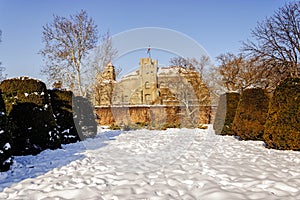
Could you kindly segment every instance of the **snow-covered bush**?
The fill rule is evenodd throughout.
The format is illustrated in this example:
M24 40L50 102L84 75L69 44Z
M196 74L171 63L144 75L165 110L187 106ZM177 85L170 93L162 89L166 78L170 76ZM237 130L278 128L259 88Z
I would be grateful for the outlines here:
M263 140L264 128L268 111L269 99L268 94L267 96L266 91L260 88L250 88L252 89L247 89L243 91L242 95L237 108L232 127L233 132L243 140Z
M240 100L240 94L235 92L229 92L231 93L226 93L221 95L219 101L216 114L215 120L213 126L214 129L216 134L225 135L235 135L232 131L232 125L235 115L239 100Z
M73 98L73 116L77 131L81 139L83 140L86 138L95 136L97 132L97 128L96 117L94 113L94 108L90 101L88 99L81 96L77 96Z
M0 172L7 171L12 163L13 159L12 152L12 143L10 130L8 126L8 121L5 112L5 106L1 94L0 97Z
M12 134L12 138L14 146L14 155L21 155L36 154L45 149L53 149L61 147L60 140L55 120L46 87L46 85L41 81L25 77L9 79L3 81L0 86L2 92L2 96L4 101L8 118L10 122L10 127Z
M270 102L267 120L265 126L264 139L267 147L270 148L289 150L300 150L300 78L288 78L280 83L280 85L276 88L273 96Z
M58 130L60 134L61 142L64 144L73 143L79 141L80 139L76 129L76 127L74 123L72 107L73 92L69 91L61 90L47 90L50 95L51 105L55 116L58 129Z

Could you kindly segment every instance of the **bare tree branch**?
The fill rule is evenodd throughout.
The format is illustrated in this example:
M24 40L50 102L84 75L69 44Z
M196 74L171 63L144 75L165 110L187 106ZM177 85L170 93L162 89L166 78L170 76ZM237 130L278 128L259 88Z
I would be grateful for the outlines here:
M0 82L7 78L7 74L3 74L6 69L5 67L1 66L2 64L0 60ZM0 29L0 44L2 41L2 32Z
M49 80L53 82L60 81L64 84L76 94L82 95L84 94L82 86L83 60L88 54L90 50L95 47L98 39L98 34L97 27L94 23L93 19L88 17L87 12L81 9L81 12L75 15L71 15L70 18L55 16L53 22L43 26L43 38L44 48L39 52L44 58L46 62L46 66L41 71L41 73L47 75Z
M223 84L227 91L234 91L241 92L245 89L251 87L259 87L273 91L281 77L283 72L280 71L281 67L273 60L263 60L259 57L253 57L247 58L241 54L237 56L231 53L222 54L216 58L220 64L216 69L222 80Z
M252 31L252 35L256 42L248 41L243 44L243 51L247 53L253 57L258 57L266 63L269 62L277 62L276 67L280 67L284 69L280 70L276 69L273 71L280 71L282 79L287 76L298 77L299 73L300 40L300 2L291 2L280 8L275 12L273 16L267 18L260 23L258 23L257 27ZM282 76L284 74L286 76Z
M92 98L94 103L98 105L98 102L94 102L95 99L101 99L101 95L100 90L103 91L101 88L103 84L103 77L102 77L105 67L110 63L117 57L118 51L113 46L111 37L109 31L107 33L102 36L101 40L100 45L96 47L90 55L88 64L90 67L89 74L87 82L88 82L89 86L88 85L90 95ZM115 68L114 74L115 72L116 77L120 74L121 70L120 68L116 69ZM109 95L112 92L108 92Z
M209 57L202 55L199 59L195 58L189 58L179 57L175 57L171 58L169 62L170 62L171 65L181 67L186 69L195 70L198 72L199 72L200 76L202 77L205 66L209 65L210 60Z

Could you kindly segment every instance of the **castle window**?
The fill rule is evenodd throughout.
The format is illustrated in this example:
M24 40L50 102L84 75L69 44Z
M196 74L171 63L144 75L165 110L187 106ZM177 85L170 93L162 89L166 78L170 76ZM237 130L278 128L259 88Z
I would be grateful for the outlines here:
M165 82L161 82L160 84L160 88L165 88L166 86Z
M127 102L129 101L128 95L125 95L124 101Z
M151 101L150 94L146 94L145 96L146 104L150 104Z
M145 88L148 89L150 88L150 84L147 80L147 82L145 82Z

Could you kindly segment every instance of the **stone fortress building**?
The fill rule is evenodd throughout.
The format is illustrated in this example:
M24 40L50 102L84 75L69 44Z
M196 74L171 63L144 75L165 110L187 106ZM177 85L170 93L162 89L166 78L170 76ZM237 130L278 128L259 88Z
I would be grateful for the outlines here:
M114 67L110 62L106 67L102 75L101 84L102 85L100 93L102 98L97 105L107 106L112 105L175 105L180 103L180 101L193 101L194 104L205 105L209 104L209 93L208 89L201 79L200 74L193 70L189 70L179 66L163 67L158 68L158 61L150 58L140 58L139 69L125 76L117 83L116 79ZM109 87L113 87L113 89L109 89Z
M139 69L125 76L117 83L114 66L111 63L107 65L99 80L99 86L97 91L99 98L95 101L98 107L98 109L106 107L127 107L129 108L150 106L155 107L160 106L169 107L173 109L177 108L178 115L188 115L189 117L193 115L205 115L206 122L210 122L210 97L209 90L201 79L200 73L193 69L189 69L179 66L174 66L158 67L158 60L153 60L150 58L141 58L139 64Z

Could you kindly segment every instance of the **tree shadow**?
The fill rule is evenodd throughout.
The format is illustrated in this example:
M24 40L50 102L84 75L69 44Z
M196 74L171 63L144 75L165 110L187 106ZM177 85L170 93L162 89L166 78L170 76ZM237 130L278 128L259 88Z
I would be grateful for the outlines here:
M96 149L101 148L107 145L109 140L114 140L117 136L121 134L121 131L108 131L98 134L93 138L89 138L84 141L82 141L75 143L63 145L61 149L52 150L48 149L36 155L20 156L16 156L14 159L14 163L9 171L0 173L0 192L16 183L17 183L29 178L35 178L39 176L43 175L57 168L58 169L71 163L74 162L83 160L87 156L83 153L87 150L92 150Z

